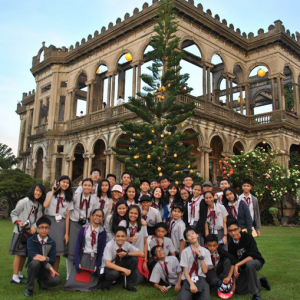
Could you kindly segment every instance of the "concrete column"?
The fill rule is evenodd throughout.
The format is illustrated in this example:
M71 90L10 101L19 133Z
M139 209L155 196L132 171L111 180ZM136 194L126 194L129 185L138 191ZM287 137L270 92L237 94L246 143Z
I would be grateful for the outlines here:
M210 76L210 72L211 68L209 66L207 69L207 87L208 97L208 101L212 102L211 95L211 83L210 79L211 80Z
M204 155L204 161L205 169L204 180L209 180L209 152L205 152Z
M89 154L86 154L86 153L82 155L84 159L83 174L83 178L87 178L88 177L88 173L89 159Z
M72 176L73 168L73 163L75 159L75 157L73 156L69 158L69 163L70 161L69 166L69 174L68 174L70 179L73 180Z
M90 99L91 84L88 84L87 86L87 90L86 105L86 115L90 114L91 110L90 103L91 102Z
M205 175L205 166L204 153L205 155L204 151L198 148L198 150L200 153L200 167L201 177L204 177Z
M116 106L114 105L115 101L115 80L116 74L113 74L112 77L112 92L111 101L112 105L110 106Z
M300 112L299 97L299 85L297 83L293 83L293 87L294 99L294 105L295 111L299 117Z
M280 81L281 93L282 109L284 110L286 109L285 102L284 87L283 79L281 76Z
M51 92L49 101L48 116L48 126L47 126L49 130L53 130L54 128L54 123L58 118L58 114L55 112L58 111L58 104L59 100L58 93L58 89L59 73L58 74L59 68L60 67L56 66L54 67L53 68L52 80L51 85Z
M206 78L206 67L205 65L201 66L203 67L203 80L202 84L203 88L203 99L205 100L207 99L206 94L206 87L207 83Z
M88 174L87 177L90 173L92 168L92 161L95 156L94 152L93 154L92 152L88 157L88 165L87 174Z
M251 115L250 106L249 91L249 84L246 84L245 87L245 97L246 111L246 115L249 116Z
M243 96L243 90L241 85L240 90L240 113L243 114L244 101Z
M277 77L277 92L279 104L279 109L281 110L283 109L282 96L281 84L281 80L280 77Z
M230 93L229 88L229 79L227 74L225 78L226 84L226 104L227 108L230 108L229 91Z
M141 73L141 63L139 63L138 66L138 72L137 87L137 92L141 92L141 77L140 79Z
M229 80L230 84L230 108L233 109L233 89L232 84L232 80L231 76Z
M89 112L91 113L94 112L95 108L97 110L94 104L94 97L95 83L97 82L93 81L92 80L90 87L91 87L90 94L90 108Z
M110 149L106 150L105 149L104 153L106 157L106 175L110 173L111 158L112 154L112 150Z
M108 79L108 84L107 99L107 107L109 107L113 106L113 103L111 103L111 86L112 76L109 76Z
M132 97L135 97L136 91L136 75L137 71L136 73L137 66L135 64L133 67L133 76L132 91Z
M115 156L112 154L110 157L110 172L108 173L113 173L114 175L114 166L115 162L114 159L115 161Z
M277 110L276 109L276 100L275 89L275 85L274 78L271 78L271 82L272 94L272 101L273 111Z

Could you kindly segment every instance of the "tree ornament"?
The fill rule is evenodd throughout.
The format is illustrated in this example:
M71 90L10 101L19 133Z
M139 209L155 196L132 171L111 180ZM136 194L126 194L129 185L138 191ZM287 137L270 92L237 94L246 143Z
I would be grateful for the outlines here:
M161 96L161 99L164 100L164 96Z
M147 158L150 159L151 157L151 155L147 155Z
M171 135L171 132L168 132L168 135Z
M162 24L165 24L165 20L161 21L164 23Z
M159 71L163 71L163 69L159 69Z
M168 148L168 145L165 145L165 148Z
M152 129L151 132L154 133L156 132Z
M161 88L164 92L165 88L163 85Z
M191 169L190 172L191 173L195 172Z
M156 93L155 91L151 93L153 93L154 96Z
M148 141L148 144L151 145L152 143L152 141Z
M190 165L186 168L190 168L191 166Z
M161 138L164 138L164 134L161 134Z
M176 164L176 167L179 167L179 164Z
M162 89L163 88L158 88L158 91L161 91Z
M129 53L128 53L125 55L125 59L128 61L132 61L132 55Z
M162 9L162 13L165 13L164 9L163 11Z
M137 135L140 139L140 134L138 134Z
M157 119L158 118L155 114L155 119Z
M177 156L176 152L174 155L175 159Z
M258 76L260 77L264 77L266 73L265 70L264 70L260 68L257 73Z
M158 167L157 170L160 171L161 171L161 167Z
M161 77L160 75L159 79L163 78Z
M183 124L182 122L181 127L184 127L184 123Z
M159 175L160 176L164 175L160 172Z
M177 173L179 173L179 171L174 171Z
M136 133L134 133L133 135L135 138L136 134Z
M169 83L168 86L169 89L171 87L171 83Z
M175 184L178 185L180 183L177 181L175 181Z
M163 58L166 60L169 58L166 56Z
M137 167L140 165L136 164L134 165Z

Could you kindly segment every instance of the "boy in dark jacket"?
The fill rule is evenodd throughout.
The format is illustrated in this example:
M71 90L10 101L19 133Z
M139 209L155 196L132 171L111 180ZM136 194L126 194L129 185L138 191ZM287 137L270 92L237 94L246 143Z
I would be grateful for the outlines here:
M213 265L213 268L209 269L206 275L206 279L211 288L219 286L223 282L224 284L228 284L233 276L234 270L234 266L238 261L236 258L221 247L219 247L217 235L213 234L206 235L206 247L210 252Z
M27 287L25 292L25 296L29 297L33 297L34 282L36 278L40 289L45 289L49 287L53 287L57 285L61 282L59 275L52 266L54 264L56 257L56 245L55 243L48 234L50 230L51 222L47 217L41 217L36 223L37 228L37 232L32 237L28 239L27 244L28 255L27 268L28 278L27 283Z
M238 261L234 266L235 290L236 294L244 294L251 293L254 300L261 300L259 293L261 286L269 290L271 289L270 285L265 277L263 277L258 280L257 273L262 267L265 262L262 256L258 250L257 245L252 235L245 232L242 232L237 220L228 220L227 223L228 234L233 238L229 240L228 252L234 256Z

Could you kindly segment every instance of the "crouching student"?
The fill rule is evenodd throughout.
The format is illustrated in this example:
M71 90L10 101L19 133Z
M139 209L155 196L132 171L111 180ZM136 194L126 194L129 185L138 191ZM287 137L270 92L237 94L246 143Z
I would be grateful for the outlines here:
M121 275L125 275L124 279L123 288L131 292L137 292L133 285L135 278L134 279L138 265L138 257L144 257L144 253L133 245L126 241L127 237L127 232L125 227L118 226L115 233L114 239L112 240L106 245L103 257L104 262L102 266L105 267L104 274L105 277L101 287L102 290L109 290L109 286Z
M218 237L214 234L209 234L206 238L206 244L207 248L210 252L212 262L213 266L208 271L206 275L206 279L211 288L218 287L221 283L228 284L233 276L234 269L234 265L238 262L236 258L221 247L219 247L218 241Z
M257 245L252 235L245 232L242 232L237 220L229 220L227 223L228 232L232 239L230 239L229 243L228 252L234 256L238 261L234 267L234 279L235 277L234 287L236 294L244 294L251 293L254 300L261 300L259 293L262 286L268 290L272 289L271 288L269 283L265 277L258 279L257 276L257 272L261 269L265 262L262 256L258 250Z
M173 244L175 249L175 253L178 259L179 258L181 257L181 253L185 247L185 240L183 235L184 231L186 228L186 226L182 219L184 212L184 206L181 204L174 204L172 212L172 220L170 223L169 231L169 235Z
M34 283L36 278L38 283L40 291L49 287L53 287L59 284L61 280L58 273L54 270L53 266L55 262L56 258L56 243L51 238L48 234L50 230L51 222L47 217L41 217L36 223L37 228L37 232L32 237L28 239L27 246L28 253L27 270L28 275L27 286L25 293L25 296L29 297L33 297Z
M208 284L205 278L209 268L211 268L212 264L210 252L206 249L200 246L198 240L198 235L193 228L189 227L184 232L184 236L187 242L189 242L191 245L182 251L180 265L183 269L182 281L183 279L181 290L178 296L177 300L190 300L194 299L205 300L211 300L210 293L210 289Z
M177 258L173 256L167 256L162 246L157 245L152 248L151 253L153 257L157 260L157 262L151 274L150 282L154 283L154 287L158 289L162 292L168 292L172 285L176 291L180 291L181 287L181 279L182 271L179 263Z
M102 263L102 258L106 242L106 232L102 226L101 223L104 217L104 212L100 209L95 209L92 213L90 219L90 223L80 229L77 239L75 252L74 263L70 276L64 287L65 290L76 291L91 291L97 289L98 285L98 279L97 275L100 271L100 267Z

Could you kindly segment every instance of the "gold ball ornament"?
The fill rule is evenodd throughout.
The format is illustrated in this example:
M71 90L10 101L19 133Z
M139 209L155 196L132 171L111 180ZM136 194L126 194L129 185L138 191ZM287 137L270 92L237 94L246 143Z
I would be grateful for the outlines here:
M155 119L157 119L158 118L155 114Z
M152 141L148 141L148 144L151 145L152 143Z
M179 173L179 171L174 171L177 173Z
M162 23L165 24L165 20L163 20Z
M164 96L161 96L161 99L164 100Z
M168 145L165 145L165 148L168 148Z
M190 165L186 168L190 168L191 166Z
M135 137L136 135L134 132L133 136Z
M161 138L164 138L164 134L161 134Z
M168 132L168 135L171 135L171 132Z
M171 86L170 82L168 85L169 89Z
M193 173L195 171L191 170L190 169L190 173Z
M159 79L163 78L161 77L160 75Z
M161 171L161 167L158 167L157 170L160 171Z
M160 176L164 175L160 172L159 175Z
M157 93L154 91L153 94L154 95Z
M165 88L163 85L161 88L164 92Z
M159 71L163 71L163 69L159 69Z
M181 127L184 127L184 123L183 124L182 122Z
M174 155L175 159L177 156L176 152Z
M158 88L158 91L161 91L162 89L163 88Z
M129 53L128 53L125 55L125 59L128 61L132 61L132 55Z
M174 165L177 167L179 167L179 164Z
M156 132L152 129L151 132L154 133Z
M166 60L169 58L166 56L163 58Z
M175 184L178 185L180 183L177 181L175 181Z
M140 165L136 164L134 165L137 167Z
M266 73L265 70L261 69L259 69L257 73L258 76L260 77L264 77Z
M151 155L147 155L147 158L150 159L151 157Z

